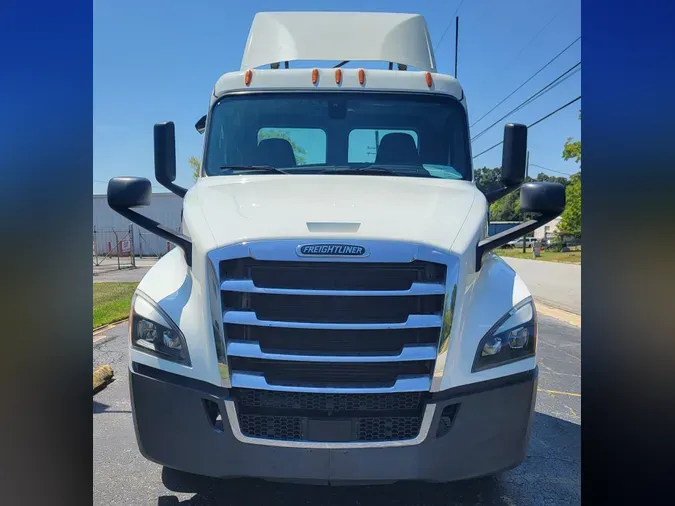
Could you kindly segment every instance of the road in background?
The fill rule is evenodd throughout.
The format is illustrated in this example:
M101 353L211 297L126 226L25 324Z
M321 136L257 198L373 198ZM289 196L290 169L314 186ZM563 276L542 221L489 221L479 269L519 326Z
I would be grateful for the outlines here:
M499 476L448 484L402 484L353 487L329 487L274 483L252 479L219 480L176 473L144 459L139 453L135 439L129 398L128 379L127 323L122 324L96 337L102 340L100 345L94 345L94 367L110 363L117 379L93 398L93 434L94 504L101 505L243 505L260 504L291 505L310 504L373 505L433 505L538 506L544 504L551 506L580 504L580 441L581 427L580 368L580 329L542 315L539 322L539 389L528 455L522 465ZM231 454L222 458L237 458Z
M513 268L522 279L534 297L547 305L580 315L581 311L581 265L560 263L545 261L520 259L504 257L503 259Z
M124 267L118 270L115 265L111 263L104 264L100 266L93 265L93 282L140 282L145 275L157 262L158 258L135 258L136 268ZM128 266L129 261L125 260Z

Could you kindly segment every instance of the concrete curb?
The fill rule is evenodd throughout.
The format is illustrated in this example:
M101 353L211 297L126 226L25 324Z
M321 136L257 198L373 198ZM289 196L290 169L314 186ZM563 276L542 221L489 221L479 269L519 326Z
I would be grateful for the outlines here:
M128 316L118 320L116 320L110 323L93 329L93 335L95 336L99 334L105 330L116 327L118 325L128 320Z
M542 302L542 301L535 297L535 305L538 313L560 320L576 327L581 327L581 316L577 314L568 311L553 307Z
M113 370L111 366L106 364L94 370L93 375L93 393L96 394L108 385L113 379L114 375Z

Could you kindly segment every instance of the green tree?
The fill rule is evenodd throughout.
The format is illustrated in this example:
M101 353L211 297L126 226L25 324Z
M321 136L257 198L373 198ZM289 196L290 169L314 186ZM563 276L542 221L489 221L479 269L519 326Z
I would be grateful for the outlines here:
M477 187L481 192L486 193L496 190L502 187L501 178L501 167L493 168L483 167L474 171L474 177Z
M580 163L581 161L581 140L573 141L573 137L569 137L565 142L562 154L562 158L567 161L567 160L574 159L575 162ZM579 111L578 119L581 120L581 111Z
M579 240L582 234L581 229L581 173L579 172L570 176L570 183L566 189L566 202L565 209L561 216L561 220L557 228L558 235L573 238Z
M258 142L264 139L268 139L275 138L283 139L289 142L293 149L295 156L297 165L301 165L304 164L306 159L306 153L305 149L300 146L292 140L288 134L282 131L274 130L269 130L265 131L260 131L258 135Z
M581 173L579 172L570 176L566 191L566 206L561 216L561 220L557 227L559 235L571 237L575 239L581 239L582 232L581 219ZM572 142L571 138L568 138L564 146L562 157L565 160L574 159L575 163L581 164L581 140ZM581 110L577 119L581 120Z
M193 156L188 160L188 162L192 168L193 181L194 179L195 183L198 179L200 175L201 171L201 161L197 158Z

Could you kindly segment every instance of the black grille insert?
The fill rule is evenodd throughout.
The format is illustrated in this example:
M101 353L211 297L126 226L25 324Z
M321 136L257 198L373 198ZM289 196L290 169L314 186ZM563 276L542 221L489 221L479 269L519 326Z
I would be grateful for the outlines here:
M221 279L251 279L257 287L298 289L355 290L408 290L414 282L445 283L446 269L445 265L421 261L407 263L341 262L304 262L262 261L248 258L225 261L221 263Z
M261 373L269 384L280 385L324 387L391 387L400 376L427 376L431 374L434 362L430 360L422 361L369 363L308 362L283 361L245 358L231 356L229 360L229 366L232 371L255 373Z
M391 441L413 439L420 433L426 394L419 393L367 394L329 394L263 391L242 389L232 389L232 395L236 403L240 428L243 434L250 437L279 440L321 442L356 442Z
M324 393L288 392L245 389L232 389L239 408L247 412L262 410L296 410L308 414L341 414L357 412L387 412L410 411L417 412L422 409L425 395L420 392L380 394L346 394Z
M223 309L248 310L254 311L258 319L264 320L321 323L405 323L411 314L440 314L443 308L444 295L410 296L372 296L365 297L285 295L267 294L251 294L225 291L223 295Z
M308 353L332 355L352 355L356 353L367 354L399 354L404 345L437 345L439 336L439 328L419 328L384 330L343 330L282 328L228 324L226 328L226 333L229 340L242 340L258 342L264 352Z

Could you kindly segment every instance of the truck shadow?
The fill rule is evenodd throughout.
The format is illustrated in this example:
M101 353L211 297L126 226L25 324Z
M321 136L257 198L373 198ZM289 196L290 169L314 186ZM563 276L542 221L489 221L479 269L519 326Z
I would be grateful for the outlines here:
M326 505L333 504L362 506L397 505L439 506L462 505L520 506L531 505L563 505L580 504L580 452L581 426L540 413L535 413L529 450L526 460L517 468L497 476L444 484L408 483L346 487L332 487L278 483L255 479L239 479L221 480L191 475L164 468L162 475L164 486L172 492L196 495L182 502L175 494L158 497L158 506L181 505L224 505L233 506L257 504L296 505Z

